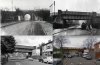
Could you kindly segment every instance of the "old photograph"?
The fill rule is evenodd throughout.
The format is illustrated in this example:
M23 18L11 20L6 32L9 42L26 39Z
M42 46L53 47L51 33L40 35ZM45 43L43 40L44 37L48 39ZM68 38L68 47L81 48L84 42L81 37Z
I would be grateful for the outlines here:
M100 65L100 0L0 0L0 65Z
M60 0L55 0L54 4L52 5L53 9L53 13L52 11L51 16L53 20L53 30L54 28L53 34L56 35L92 35L90 34L95 35L100 35L100 0L73 0L75 1L71 0L62 0L64 1Z
M1 57L0 55L1 59L1 65L52 65L53 61L53 55L52 57L53 51L53 45L52 47L53 40L52 36L1 36L1 51L0 49L1 53Z
M1 17L1 23L0 28L2 33L0 34L5 35L52 35L53 28L52 23L52 21L50 19L50 7L49 7L52 3L54 1L50 0L0 0L0 9L1 15L0 13Z
M100 36L54 36L53 51L53 59L54 57L53 65L100 65Z

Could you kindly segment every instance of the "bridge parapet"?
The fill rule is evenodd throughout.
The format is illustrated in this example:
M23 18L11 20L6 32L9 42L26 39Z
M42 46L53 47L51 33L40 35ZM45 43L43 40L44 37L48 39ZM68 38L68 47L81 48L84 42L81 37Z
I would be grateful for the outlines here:
M75 11L71 11L65 10L67 11L58 10L58 12L56 12L50 13L50 16L54 16L63 15L75 15L88 16L100 16L100 14L98 14L95 12L81 12Z
M78 12L70 11L66 11L68 12L63 12L63 14L72 15L82 15L89 16L93 14L89 12Z
M84 16L85 15L85 16L92 16L94 12L92 13L92 12L78 12L78 11L62 11L62 15L83 15ZM59 11L58 11L59 12ZM58 14L59 14L59 13Z
M87 20L89 24L92 23L96 22L97 20L97 23L100 19L100 16L96 16L99 15L95 12L85 12L71 11L67 11L69 10L64 11L58 10L58 13L54 15L54 16L53 20L59 23L60 20L63 20L61 21L66 20ZM58 19L58 20L57 21L57 19Z

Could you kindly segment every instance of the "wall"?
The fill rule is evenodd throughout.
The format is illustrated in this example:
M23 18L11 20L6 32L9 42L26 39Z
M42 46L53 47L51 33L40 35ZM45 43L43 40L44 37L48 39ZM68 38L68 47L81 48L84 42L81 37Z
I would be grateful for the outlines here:
M40 56L40 49L35 49L33 50L32 51L32 56Z
M100 58L100 42L96 44L95 43L95 48L94 53L95 51L95 56L96 60L98 58Z
M93 22L93 26L96 28L100 29L100 16L98 16L94 18Z

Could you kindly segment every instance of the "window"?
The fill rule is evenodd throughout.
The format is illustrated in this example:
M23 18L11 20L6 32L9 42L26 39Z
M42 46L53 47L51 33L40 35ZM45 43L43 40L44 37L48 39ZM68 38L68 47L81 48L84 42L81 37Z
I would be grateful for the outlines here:
M50 49L52 47L48 46L47 45L47 49Z

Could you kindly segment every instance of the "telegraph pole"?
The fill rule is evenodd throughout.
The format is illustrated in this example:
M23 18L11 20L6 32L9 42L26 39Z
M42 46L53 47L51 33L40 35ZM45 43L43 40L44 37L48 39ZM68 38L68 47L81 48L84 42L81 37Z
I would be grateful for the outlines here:
M55 15L55 0L54 2L54 17Z
M55 15L55 1L48 7L52 7L53 5L53 15Z
M13 0L12 1L12 12L13 10Z
M13 11L13 0L11 0L12 8L12 13ZM13 13L12 16L11 15L12 18L12 22L14 20Z

